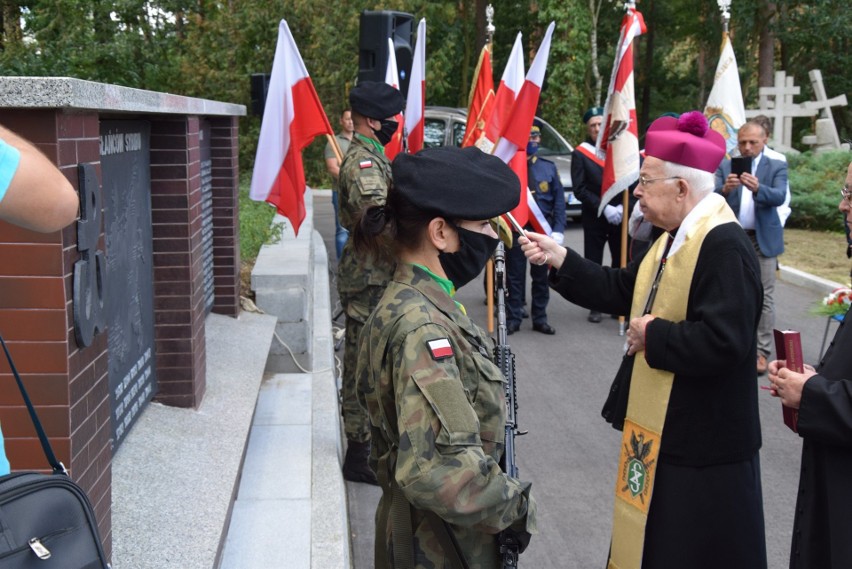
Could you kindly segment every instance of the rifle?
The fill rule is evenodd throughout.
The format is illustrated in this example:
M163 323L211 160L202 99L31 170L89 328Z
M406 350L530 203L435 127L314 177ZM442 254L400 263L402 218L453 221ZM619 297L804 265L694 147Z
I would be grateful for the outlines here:
M517 430L516 414L518 406L516 395L515 370L515 358L507 341L507 332L505 302L506 290L505 246L500 241L494 255L494 263L496 295L498 314L497 343L495 347L495 362L506 379L506 392L507 414L505 429L505 447L501 463L502 470L513 478L517 478L519 473L515 458L514 436L526 434ZM504 569L513 569L518 567L518 558L520 551L520 543L515 533L509 530L504 530L499 537L498 543Z

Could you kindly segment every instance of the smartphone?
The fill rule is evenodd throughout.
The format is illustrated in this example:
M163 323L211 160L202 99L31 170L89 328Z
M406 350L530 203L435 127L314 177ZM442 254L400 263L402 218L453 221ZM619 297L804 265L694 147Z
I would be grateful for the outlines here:
M752 165L752 156L740 156L731 158L731 173L736 175L739 177L744 172L751 173Z

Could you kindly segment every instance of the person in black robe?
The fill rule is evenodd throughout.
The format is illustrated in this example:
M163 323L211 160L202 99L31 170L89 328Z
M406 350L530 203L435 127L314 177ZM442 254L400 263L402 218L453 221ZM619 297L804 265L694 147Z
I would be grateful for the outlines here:
M772 395L780 398L782 403L798 411L797 432L803 439L800 478L791 549L790 569L848 569L852 567L852 327L848 311L817 369L807 365L804 373L796 373L786 368L784 360L775 360L769 364L769 379L773 388ZM839 208L846 216L847 223L852 223L852 165L850 163Z
M618 375L630 378L635 358L644 358L650 367L675 374L665 419L653 493L645 528L642 569L765 569L767 565L759 457L761 443L755 362L762 293L759 264L751 242L732 215L730 221L713 227L704 237L691 279L684 321L677 322L654 316L654 311L631 315L627 338L628 350ZM680 119L661 117L672 140L667 144L665 131L646 135L646 157L640 170L640 182L634 193L646 219L669 233L659 239L690 240L690 204L699 199L693 210L714 199L712 174L725 150L714 151L683 134L683 121L701 121L689 112ZM601 266L539 234L530 233L522 246L531 264L551 264L550 286L571 302L592 310L621 314L630 313L643 253L622 269ZM622 429L627 395L618 410L604 407L605 418L616 428Z

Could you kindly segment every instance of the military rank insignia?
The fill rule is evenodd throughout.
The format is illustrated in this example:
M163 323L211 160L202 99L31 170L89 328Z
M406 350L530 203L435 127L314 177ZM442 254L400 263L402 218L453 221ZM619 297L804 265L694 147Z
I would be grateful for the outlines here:
M370 160L363 160L359 162L359 165L360 169L372 168L372 161Z
M454 352L451 344L447 337L438 339L427 341L427 346L433 359L437 361L454 356Z

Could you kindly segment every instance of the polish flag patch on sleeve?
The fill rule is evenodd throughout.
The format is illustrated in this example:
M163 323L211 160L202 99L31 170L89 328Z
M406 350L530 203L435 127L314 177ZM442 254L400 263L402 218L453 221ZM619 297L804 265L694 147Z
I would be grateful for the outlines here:
M427 346L434 360L439 360L455 356L454 355L454 351L447 337L438 339L427 341Z
M363 160L359 162L359 165L360 169L372 168L372 161L370 160Z

